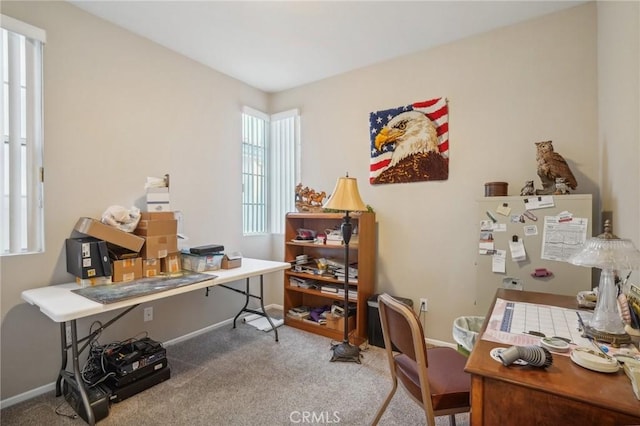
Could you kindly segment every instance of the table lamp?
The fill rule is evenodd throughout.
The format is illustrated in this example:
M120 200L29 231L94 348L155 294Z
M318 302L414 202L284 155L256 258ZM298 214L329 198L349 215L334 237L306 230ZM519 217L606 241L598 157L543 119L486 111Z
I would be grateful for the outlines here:
M345 177L340 177L337 182L333 192L323 207L329 209L344 211L345 215L341 227L342 235L345 249L344 260L345 267L344 282L344 331L343 342L332 347L333 353L331 361L351 361L360 363L360 347L349 344L348 331L349 306L348 297L349 289L348 285L349 281L349 244L352 234L352 226L349 212L354 211L367 211L367 206L362 200L357 187L357 179L348 177L348 172Z
M630 342L630 338L624 329L624 325L619 311L618 300L618 288L615 281L615 273L640 268L640 252L635 247L632 241L627 239L622 239L613 234L610 220L606 220L604 224L604 232L598 236L587 240L580 251L569 257L568 262L578 266L593 267L601 269L596 306L592 318L585 326L584 334L589 337L616 345Z

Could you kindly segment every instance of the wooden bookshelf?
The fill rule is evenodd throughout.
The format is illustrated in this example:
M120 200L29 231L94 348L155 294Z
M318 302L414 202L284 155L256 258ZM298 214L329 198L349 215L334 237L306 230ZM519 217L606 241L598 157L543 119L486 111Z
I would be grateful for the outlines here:
M351 289L357 289L357 297L348 300L356 304L356 313L355 328L350 331L350 342L356 344L362 344L367 338L367 301L372 296L375 284L376 226L374 213L364 212L350 215L354 230L354 234L349 245L349 264L357 263L358 272L357 283L350 284ZM321 233L328 229L340 229L344 217L344 213L288 213L285 220L285 260L295 265L296 257L300 255L306 255L312 260L319 258L331 259L344 264L345 246L308 242L294 241L298 228L309 229ZM331 276L321 275L298 271L293 268L284 273L284 306L285 324L331 338L337 341L343 341L344 329L339 330L307 321L286 316L291 308L304 305L313 308L333 304L334 301L344 301L343 295L325 293L317 289L302 288L290 285L290 277L296 277L316 281L320 283L337 284L342 288L344 283L343 279L337 279Z

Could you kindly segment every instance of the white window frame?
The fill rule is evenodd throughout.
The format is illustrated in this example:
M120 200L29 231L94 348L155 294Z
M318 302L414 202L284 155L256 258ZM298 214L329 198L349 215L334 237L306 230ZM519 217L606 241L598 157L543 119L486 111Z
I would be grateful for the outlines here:
M242 153L243 157L242 166L243 191L242 198L243 224L243 235L261 235L269 233L284 234L284 217L286 213L295 210L295 186L299 178L300 151L299 112L295 109L269 116L263 112L244 106L242 113Z
M44 242L43 181L44 176L43 153L43 49L46 38L46 31L4 15L0 15L0 55L2 62L0 69L0 103L2 110L0 121L0 140L2 144L0 151L0 162L2 169L0 176L0 186L2 193L0 199L0 227L3 231L0 236L0 256L9 255L44 252Z

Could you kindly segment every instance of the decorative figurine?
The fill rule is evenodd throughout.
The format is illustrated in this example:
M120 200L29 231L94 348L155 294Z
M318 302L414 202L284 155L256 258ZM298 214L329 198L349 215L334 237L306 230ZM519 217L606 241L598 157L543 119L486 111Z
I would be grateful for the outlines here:
M564 177L557 177L555 183L555 190L554 195L560 195L569 194L569 188Z
M560 154L554 151L552 141L535 142L536 147L537 173L542 182L543 188L535 191L537 195L548 195L556 193L556 178L565 178L564 184L568 187L575 190L577 186L577 182L566 161Z
M521 189L520 195L522 196L526 196L533 195L535 194L534 184L533 180L529 180L525 182L525 186Z
M303 187L302 183L300 183L296 186L295 193L295 199L296 209L300 212L322 212L323 208L322 206L326 197L326 193L324 191L318 192L308 187Z

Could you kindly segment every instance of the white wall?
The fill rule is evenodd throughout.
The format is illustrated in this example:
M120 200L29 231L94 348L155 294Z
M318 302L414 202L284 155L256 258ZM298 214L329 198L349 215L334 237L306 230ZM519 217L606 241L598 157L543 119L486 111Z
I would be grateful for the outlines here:
M305 185L330 192L337 177L347 172L358 179L362 198L375 209L379 225L377 290L412 299L417 306L419 296L430 299L425 331L429 338L451 342L452 323L457 316L475 314L475 257L479 237L476 219L476 199L484 196L484 182L509 181L509 195L517 195L526 180L533 179L540 188L536 170L534 141L553 140L555 147L568 161L579 183L576 193L591 193L599 201L596 26L596 5L588 4L517 25L505 28L274 95L270 106L275 111L299 106L302 113L302 180ZM368 182L369 151L368 120L369 112L442 96L449 98L450 168L448 181L371 186Z
M53 382L59 363L58 327L34 307L23 303L19 295L25 289L72 281L73 277L66 272L64 239L70 236L75 223L80 216L98 217L110 205L132 206L143 201L145 177L171 174L172 207L183 212L186 233L193 244L222 243L230 250L239 250L249 257L270 257L270 241L266 238L243 238L241 234L241 182L240 111L244 104L264 110L268 107L266 94L92 16L65 2L3 2L2 13L26 21L47 31L45 51L45 206L46 252L40 255L1 257L2 348L1 399ZM135 309L104 336L104 342L129 337L146 330L156 340L165 341L231 317L241 308L243 300L236 294L223 289L217 289L206 299L201 291L154 303L154 322L142 323L142 308ZM90 322L80 321L79 327L85 332Z
M602 194L602 209L605 213L605 218L612 218L614 233L620 237L632 239L637 247L640 247L640 2L598 2L598 83L599 143L601 176L599 183ZM640 284L640 276L635 275L635 282Z

